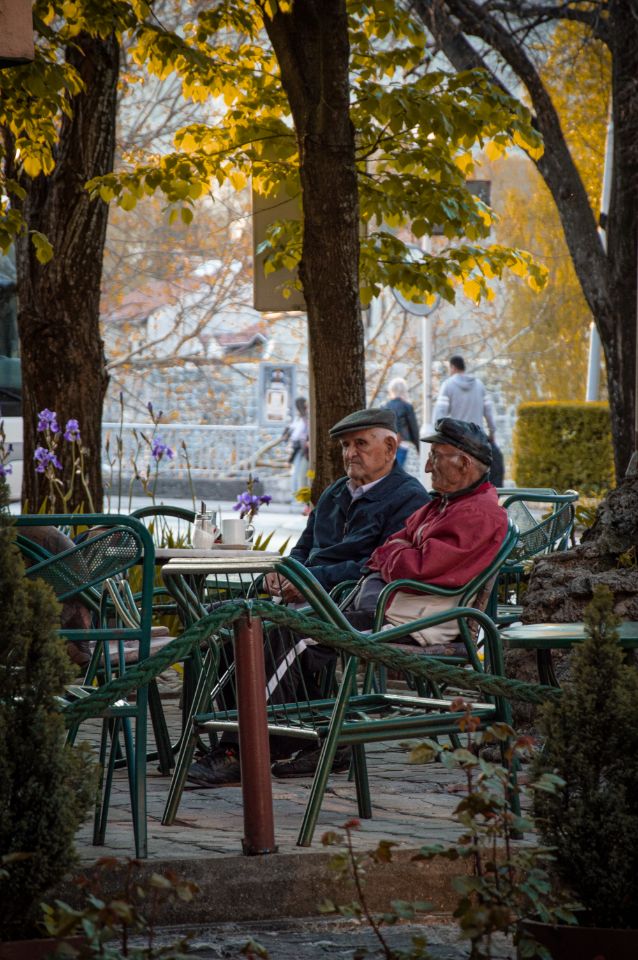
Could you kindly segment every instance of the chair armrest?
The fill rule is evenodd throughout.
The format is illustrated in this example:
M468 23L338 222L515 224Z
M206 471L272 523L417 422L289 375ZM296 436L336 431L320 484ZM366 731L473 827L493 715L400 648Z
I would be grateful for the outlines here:
M395 593L401 590L408 590L413 593L419 593L447 597L455 597L463 592L464 585L454 588L445 588L434 585L408 579L400 579L387 584L381 591L377 599L374 621L374 630L380 630L383 624L386 610L390 600Z

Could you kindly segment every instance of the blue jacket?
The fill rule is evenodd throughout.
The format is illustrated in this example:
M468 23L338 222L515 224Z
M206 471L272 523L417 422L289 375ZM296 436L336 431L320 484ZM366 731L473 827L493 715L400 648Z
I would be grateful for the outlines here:
M422 484L395 463L391 472L359 499L353 500L347 485L348 477L339 479L324 491L310 516L305 530L290 555L310 569L318 581L328 590L340 582L360 577L362 568L374 550L392 534L403 527L408 517L431 499Z

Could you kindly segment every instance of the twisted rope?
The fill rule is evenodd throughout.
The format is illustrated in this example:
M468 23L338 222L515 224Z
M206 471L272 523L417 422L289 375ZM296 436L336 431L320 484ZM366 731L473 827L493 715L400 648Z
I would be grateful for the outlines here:
M291 609L273 604L269 601L239 599L227 602L200 620L153 655L130 668L123 674L96 688L85 698L70 703L63 708L66 724L70 726L89 718L101 715L110 705L151 680L173 664L183 659L197 646L202 644L223 627L228 627L245 615L262 617L275 625L289 627L296 633L319 641L326 646L346 652L367 661L373 660L391 669L410 673L417 677L477 691L485 694L535 703L558 698L561 694L560 689L525 682L453 666L420 652L408 653L376 638L383 635L362 635L344 630Z

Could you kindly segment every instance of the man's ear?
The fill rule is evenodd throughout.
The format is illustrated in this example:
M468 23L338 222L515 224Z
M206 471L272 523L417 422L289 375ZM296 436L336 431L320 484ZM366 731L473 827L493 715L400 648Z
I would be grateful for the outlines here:
M385 443L388 453L394 457L396 453L398 446L398 441L396 436L390 435L385 436Z

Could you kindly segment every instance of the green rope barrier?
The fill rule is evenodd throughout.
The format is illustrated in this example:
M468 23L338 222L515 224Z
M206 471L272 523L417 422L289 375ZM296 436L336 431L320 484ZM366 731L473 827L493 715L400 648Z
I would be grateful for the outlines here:
M201 645L222 627L228 627L246 614L260 617L276 625L289 627L296 633L318 640L323 644L366 660L373 660L395 670L408 672L420 678L429 679L496 696L536 703L558 698L562 694L560 689L473 671L444 663L423 653L408 653L376 639L379 635L363 635L346 631L288 608L276 605L269 601L240 599L226 602L213 612L203 618L146 660L130 668L123 674L94 689L89 696L70 703L63 708L66 725L71 726L91 717L98 716L112 704L143 685L189 654L195 646Z
M328 646L345 651L363 659L382 663L391 669L408 672L420 678L431 679L480 691L496 696L536 703L541 703L561 696L561 689L488 674L479 674L464 668L443 663L438 659L422 653L410 653L394 648L392 644L376 640L374 635L357 635L313 619L296 611L279 607L263 601L248 601L249 608L255 615L262 616L275 624L289 626L297 633L311 637Z

